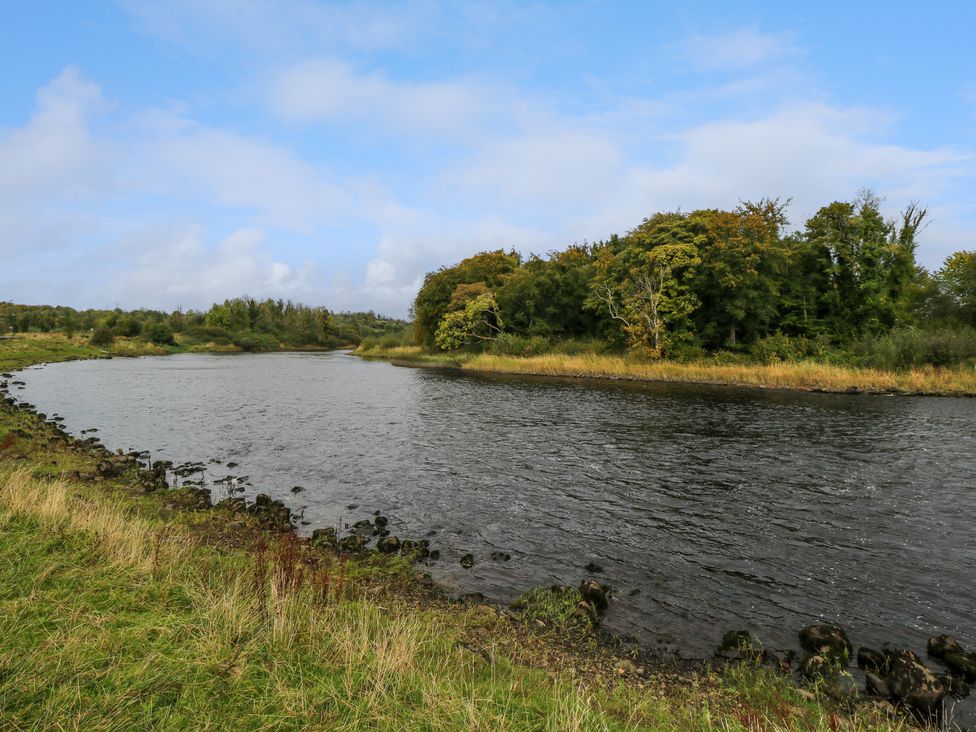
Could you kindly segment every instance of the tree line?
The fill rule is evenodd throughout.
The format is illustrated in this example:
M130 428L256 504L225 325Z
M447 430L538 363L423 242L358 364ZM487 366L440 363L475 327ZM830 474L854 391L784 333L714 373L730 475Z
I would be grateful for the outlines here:
M731 211L713 209L655 213L626 234L524 259L514 251L488 251L428 274L413 305L414 338L427 349L489 349L502 352L536 352L567 341L589 341L597 348L619 350L647 358L696 358L710 354L747 355L765 360L814 356L864 360L886 366L943 365L976 357L976 252L960 251L947 258L939 270L931 273L916 262L917 238L929 218L927 210L914 202L891 221L882 215L880 198L864 191L855 200L825 205L798 230L788 231L787 202L776 198L743 203Z
M0 302L0 329L7 334L22 332L60 332L70 336L83 333L97 345L109 345L116 337L137 338L161 345L203 345L234 346L247 350L272 350L282 347L332 347L359 343L365 338L400 332L408 325L404 321L380 316L372 312L332 312L324 307L311 307L280 299L257 300L246 296L214 304L206 311L185 310L180 309L170 312L142 309L128 311L91 309L81 310L60 306L38 306Z

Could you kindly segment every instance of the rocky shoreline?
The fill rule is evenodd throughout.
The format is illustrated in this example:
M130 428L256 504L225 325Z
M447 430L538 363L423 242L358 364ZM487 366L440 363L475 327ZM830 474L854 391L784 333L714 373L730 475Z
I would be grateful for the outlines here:
M922 725L945 726L947 703L967 697L976 678L976 650L966 650L950 635L933 636L927 643L927 656L937 663L937 670L930 669L918 654L908 649L858 647L857 652L843 629L835 625L812 625L798 631L800 654L792 649L770 650L751 632L738 630L726 631L712 659L683 660L665 655L603 630L600 622L614 600L612 587L586 575L577 587L553 587L546 590L572 605L572 621L616 655L626 654L613 668L618 677L642 678L649 668L690 669L713 664L748 664L764 666L789 679L812 696L824 697L840 708L872 707L895 716L901 710ZM296 536L303 517L266 493L258 493L252 502L237 494L244 491L248 476L228 476L211 482L221 486L226 496L214 501L213 490L192 477L206 468L200 463L175 464L166 460L150 460L149 452L110 452L90 430L82 431L89 436L74 437L62 427L63 417L39 413L33 406L10 395L10 386L24 386L9 372L0 374L0 406L43 425L49 439L93 459L93 472L73 471L63 476L72 481L94 482L118 479L128 481L144 494L157 493L171 495L163 511L209 511L221 514L220 535L238 547L250 546L261 536L285 535L318 551L342 557L397 556L427 566L440 559L440 551L426 539L402 538L390 532L387 519L378 509L371 516L342 526L314 528L308 537ZM413 577L417 590L436 598L488 607L493 612L517 617L527 609L522 599L509 606L492 603L478 592L452 598L450 590L437 584L428 572L417 571ZM37 430L18 428L10 434L26 441L40 439ZM477 559L469 553L460 558L460 564L469 569ZM863 672L863 688L851 671ZM600 568L588 565L587 574L597 573ZM300 493L303 489L296 485L291 492Z

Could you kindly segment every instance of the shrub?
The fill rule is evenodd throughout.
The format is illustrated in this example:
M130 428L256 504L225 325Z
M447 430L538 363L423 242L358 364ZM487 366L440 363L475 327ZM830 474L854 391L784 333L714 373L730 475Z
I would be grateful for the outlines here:
M118 319L114 328L115 335L126 337L136 337L143 331L143 324L134 317L128 315Z
M761 363L768 364L780 361L789 361L796 360L804 356L804 345L779 332L759 339L751 346L751 352L754 358Z
M490 351L496 354L523 357L539 355L550 351L549 342L541 336L522 336L511 333L501 333L491 344Z
M149 325L146 330L146 334L149 341L155 344L162 345L171 345L175 342L172 330L168 324L164 322L157 322Z
M954 330L922 330L914 328L898 328L879 338L867 339L859 345L858 352L867 365L893 370L914 368L926 365L943 367L963 363L976 358L976 330L969 328Z
M550 348L550 352L566 355L599 354L605 353L609 350L609 344L605 341L597 339L566 339L562 340L557 340L551 343Z
M104 326L94 329L90 341L91 345L102 347L110 346L114 341L114 335L112 329Z
M251 352L276 350L278 347L278 341L270 335L251 333L234 335L233 344L245 351Z

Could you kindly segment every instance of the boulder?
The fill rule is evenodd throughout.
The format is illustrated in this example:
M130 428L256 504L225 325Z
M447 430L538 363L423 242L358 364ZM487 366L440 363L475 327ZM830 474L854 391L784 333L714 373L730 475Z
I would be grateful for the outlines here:
M595 580L591 579L584 579L579 586L579 591L584 600L593 606L597 611L602 613L607 610L609 603L609 593L608 588L602 585Z
M462 567L469 569L475 565L475 559L471 553L466 553L460 558L459 562Z
M755 660L762 654L762 643L754 634L746 630L734 630L724 633L722 640L714 653L717 658L729 660Z
M882 652L863 646L858 649L857 656L857 667L863 670L886 672L888 664L887 656Z
M362 552L365 547L365 541L362 537L355 535L350 535L344 537L338 541L338 547L341 551L349 553L355 553Z
M870 671L865 674L866 684L866 692L882 698L886 699L892 696L891 691L884 677Z
M943 634L943 635L932 637L928 639L927 648L927 654L931 657L938 659L943 659L949 654L962 654L963 650L959 643L951 636Z
M976 681L976 659L971 655L966 655L960 652L953 652L945 654L943 661L948 669L956 676L961 677L970 682Z
M807 657L801 662L797 672L805 678L810 680L814 680L818 678L823 678L829 675L833 668L831 664L827 659L820 655L815 654Z
M919 711L926 713L934 713L941 703L947 692L945 685L927 668L923 665L915 654L909 651L899 651L890 656L890 670L886 681L892 697L900 702L904 702Z
M266 508L270 507L272 503L272 500L270 496L266 494L256 494L254 501L254 507Z
M388 518L381 515L377 515L373 522L377 528L381 528L387 526L388 522Z
M835 662L846 663L853 651L852 645L845 632L841 627L834 625L817 624L803 628L799 633L800 645L810 653L821 656L828 660Z
M389 554L396 553L400 548L400 542L397 536L388 536L380 539L377 543L376 547L379 552Z
M312 543L327 543L332 544L336 543L336 530L332 527L326 527L313 530L311 535Z

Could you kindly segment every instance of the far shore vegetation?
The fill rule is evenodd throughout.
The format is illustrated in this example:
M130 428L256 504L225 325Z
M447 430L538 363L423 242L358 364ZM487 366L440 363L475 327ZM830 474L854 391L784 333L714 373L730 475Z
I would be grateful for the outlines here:
M428 274L415 300L412 329L364 338L356 353L364 356L432 364L450 364L473 370L508 373L695 382L787 388L928 394L976 394L976 251L958 251L932 273L916 262L917 236L929 220L926 208L911 204L893 221L882 217L879 197L865 191L853 201L825 205L799 229L788 231L788 203L775 199L745 202L733 211L707 210L653 214L625 235L528 258L501 250L485 252Z

